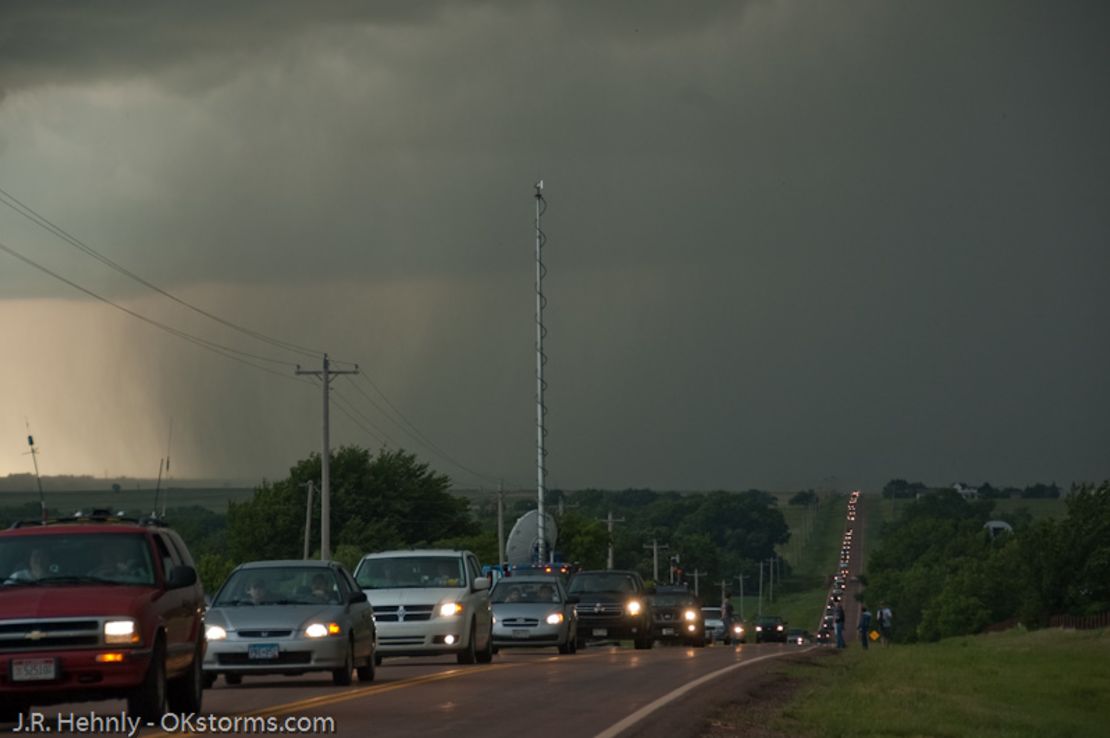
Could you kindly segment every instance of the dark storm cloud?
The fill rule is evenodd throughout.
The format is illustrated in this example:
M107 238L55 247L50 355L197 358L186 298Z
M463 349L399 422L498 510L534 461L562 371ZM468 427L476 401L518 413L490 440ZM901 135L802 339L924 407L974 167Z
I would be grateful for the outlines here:
M1110 397L1102 377L1110 357L1101 329L1110 319L1103 277L1110 269L1110 99L1105 93L1105 3L559 3L319 4L277 2L258 5L19 5L6 13L0 57L9 96L0 106L3 182L121 261L160 282L194 291L249 325L365 359L417 422L473 465L527 480L531 448L531 182L543 175L548 185L551 468L555 485L690 487L815 484L824 477L1018 483L1104 476ZM271 410L248 382L223 382L204 354L187 360L166 350L156 392L216 438L223 427L237 442L194 454L239 475L311 448L313 427L287 430L308 404ZM77 257L0 212L6 232L44 260L125 297L135 286L78 266ZM59 291L4 262L0 277L5 296ZM187 371L210 379L202 402Z

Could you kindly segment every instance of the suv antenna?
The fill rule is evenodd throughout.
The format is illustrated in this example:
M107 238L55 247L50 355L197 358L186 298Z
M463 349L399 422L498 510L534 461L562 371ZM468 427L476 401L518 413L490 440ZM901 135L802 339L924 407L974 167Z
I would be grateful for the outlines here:
M166 503L168 496L170 469L170 454L172 442L173 424L173 420L171 416L169 424L169 430L167 444L167 449L165 459L165 471L167 486L167 491L162 497L162 506L161 515L164 520L166 513Z
M156 518L158 513L158 506L163 470L166 460L165 458L160 457L159 468L156 485L154 503L151 516Z
M30 449L29 453L32 457L40 500L40 508L41 520L45 523L47 516L42 483L37 461L38 450L34 442L33 436L30 431L29 423L29 419L25 418L25 423L28 433L27 438Z

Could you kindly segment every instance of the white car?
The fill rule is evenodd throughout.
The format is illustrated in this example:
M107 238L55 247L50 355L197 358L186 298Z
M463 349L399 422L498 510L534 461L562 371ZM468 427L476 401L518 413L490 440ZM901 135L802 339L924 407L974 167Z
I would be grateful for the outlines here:
M379 664L383 656L414 656L455 654L460 664L488 663L493 657L492 621L489 578L481 576L481 568L474 553L455 550L400 550L368 554L359 562L354 577L373 606L378 646L376 657Z

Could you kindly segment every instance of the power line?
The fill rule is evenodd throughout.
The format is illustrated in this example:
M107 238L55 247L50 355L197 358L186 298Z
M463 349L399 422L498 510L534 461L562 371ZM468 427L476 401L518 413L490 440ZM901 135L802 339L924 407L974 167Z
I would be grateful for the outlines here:
M62 240L117 272L187 308L226 327L255 339L286 350L315 358L322 356L323 352L269 336L238 324L207 311L173 294L131 271L74 236L0 187L0 202L14 211Z
M348 378L351 385L389 420L408 436L422 445L429 451L443 460L478 479L500 483L503 478L479 472L459 462L430 439L423 433L395 406L378 386L363 373L359 374L378 394L390 409L396 414L397 418L392 416L367 393L360 387Z
M55 272L13 249L0 240L0 250L18 259L28 265L48 275L93 298L163 331L218 354L263 371L289 379L287 375L248 360L253 359L291 366L296 366L292 363L246 352L201 338L148 317L115 302Z

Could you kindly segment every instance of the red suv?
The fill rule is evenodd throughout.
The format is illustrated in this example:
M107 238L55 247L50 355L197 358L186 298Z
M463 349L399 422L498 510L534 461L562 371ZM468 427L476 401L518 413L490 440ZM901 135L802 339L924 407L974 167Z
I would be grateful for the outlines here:
M29 706L126 697L131 715L156 722L168 710L185 713L200 711L203 685L202 670L205 642L203 623L204 599L192 558L180 536L155 519L134 520L99 513L47 522L18 523L0 533L0 722L15 721Z

